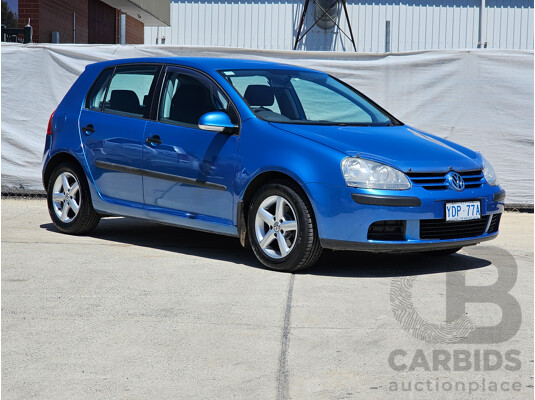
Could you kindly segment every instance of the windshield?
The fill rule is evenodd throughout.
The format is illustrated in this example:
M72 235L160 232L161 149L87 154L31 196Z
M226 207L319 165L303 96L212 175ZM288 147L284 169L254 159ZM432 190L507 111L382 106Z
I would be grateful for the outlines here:
M346 85L324 73L311 71L279 70L226 70L220 72L227 81L233 86L246 102L252 111L261 119L271 122L301 124L330 125L353 125L376 126L399 125L400 123L352 88Z

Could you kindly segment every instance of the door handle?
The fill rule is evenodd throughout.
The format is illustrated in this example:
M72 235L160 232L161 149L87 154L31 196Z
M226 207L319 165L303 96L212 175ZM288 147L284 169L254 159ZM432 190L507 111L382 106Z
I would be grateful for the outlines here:
M146 138L146 143L153 145L158 145L162 143L162 142L159 136L158 135L154 135L154 136Z
M80 129L82 130L82 131L88 135L89 135L95 131L94 126L92 124L88 124L88 125Z

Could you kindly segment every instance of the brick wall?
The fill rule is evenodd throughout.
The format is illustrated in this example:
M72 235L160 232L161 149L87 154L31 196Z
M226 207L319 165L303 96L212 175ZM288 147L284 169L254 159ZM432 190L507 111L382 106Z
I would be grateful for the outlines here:
M116 25L117 21L116 14L116 9L99 0L89 0L89 17L88 21L89 25L89 30L88 43L95 44L116 44Z
M33 29L33 42L39 42L39 0L19 0L18 5L18 26L21 28L25 26L30 18L30 23Z
M126 44L144 44L144 24L136 18L129 15L126 15Z
M118 35L118 26L117 22L118 11L97 0L19 0L19 27L26 25L29 17L33 30L33 41L37 43L51 43L53 31L59 31L60 43L73 43L73 12L76 12L76 43L116 43ZM144 44L144 24L135 17L127 15L126 20L126 44ZM89 16L91 9L91 19Z
M88 0L40 0L40 42L50 42L52 31L60 31L60 43L73 43L73 29L74 25L73 14L76 13L76 43L88 43Z
M73 16L76 12L76 43L87 43L88 39L88 0L19 0L19 26L25 26L29 17L33 30L33 42L43 43L52 42L52 31L59 31L61 43L72 43L74 36L74 20Z

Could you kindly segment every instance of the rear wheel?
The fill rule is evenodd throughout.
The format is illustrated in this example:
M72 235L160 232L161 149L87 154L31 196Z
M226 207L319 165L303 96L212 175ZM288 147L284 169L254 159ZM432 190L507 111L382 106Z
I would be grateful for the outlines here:
M100 217L93 208L91 201L88 184L83 173L79 167L70 163L63 163L54 169L52 173L48 184L47 199L49 213L54 224L59 230L66 233L79 235L87 233L94 229L100 221Z
M310 204L300 188L285 182L276 182L265 185L256 193L251 202L248 212L248 235L251 246L257 258L268 268L281 271L292 272L304 269L312 265L318 260L322 250L317 233Z

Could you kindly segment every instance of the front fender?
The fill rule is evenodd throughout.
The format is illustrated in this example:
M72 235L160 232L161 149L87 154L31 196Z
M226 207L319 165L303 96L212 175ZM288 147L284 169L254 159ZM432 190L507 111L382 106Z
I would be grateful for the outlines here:
M338 185L345 185L345 181L341 172L340 162L345 157L343 153L317 142L274 127L267 122L255 118L243 122L238 149L237 175L235 189L238 196L243 195L246 187L259 174L269 171L281 172L291 177L302 185L310 183L320 183Z
M317 210L316 203L309 188L311 183L318 183L342 186L346 185L341 171L340 162L346 156L341 152L309 139L279 129L262 120L253 118L243 122L238 149L238 155L235 185L235 195L238 202L242 201L248 187L255 178L267 172L273 172L286 175L298 183L308 197L316 215Z

